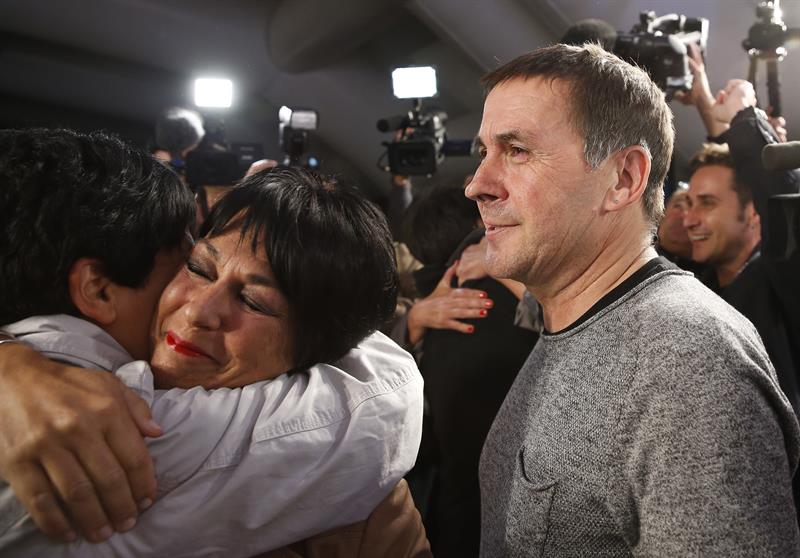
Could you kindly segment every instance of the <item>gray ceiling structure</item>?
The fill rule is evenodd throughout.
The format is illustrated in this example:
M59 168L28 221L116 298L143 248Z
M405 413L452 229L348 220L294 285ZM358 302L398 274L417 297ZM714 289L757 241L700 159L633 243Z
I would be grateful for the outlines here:
M212 75L228 77L236 84L234 106L224 116L229 140L263 142L268 156L277 157L277 107L284 105L318 109L321 123L311 145L327 169L357 176L369 194L376 195L388 188L388 177L375 166L388 137L376 131L375 120L407 111L408 105L392 98L389 72L394 65L433 64L438 68L440 96L432 102L449 113L448 132L452 138L472 138L479 126L482 102L478 79L485 72L523 52L555 41L571 23L590 16L605 19L617 29L628 30L643 9L710 19L708 62L712 89L721 88L729 77L746 77L748 60L740 43L755 20L755 0L639 1L627 0L339 0L0 0L0 124L4 126L52 125L110 129L142 142L150 135L156 114L168 105L191 105L190 87L193 77ZM791 53L781 64L784 111L792 138L796 138L800 120L800 51ZM675 109L679 156L684 159L699 146L705 133L693 109L677 105ZM475 160L450 158L436 179L456 181L475 167ZM800 0L783 0L786 24L800 27Z

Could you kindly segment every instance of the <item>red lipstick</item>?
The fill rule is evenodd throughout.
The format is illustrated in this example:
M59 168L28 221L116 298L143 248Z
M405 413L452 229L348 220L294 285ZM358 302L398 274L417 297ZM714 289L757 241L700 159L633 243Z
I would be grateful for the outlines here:
M190 357L197 358L208 358L213 360L211 356L204 352L199 348L183 340L173 332L168 331L165 338L167 345L179 354Z

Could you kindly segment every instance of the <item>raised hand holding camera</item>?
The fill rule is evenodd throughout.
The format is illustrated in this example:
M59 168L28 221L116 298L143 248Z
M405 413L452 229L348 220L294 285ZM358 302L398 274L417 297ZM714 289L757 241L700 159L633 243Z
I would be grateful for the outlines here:
M740 111L751 106L756 106L756 101L755 90L750 82L740 79L733 79L728 81L725 89L718 92L711 114L715 121L724 124L729 124L735 115Z

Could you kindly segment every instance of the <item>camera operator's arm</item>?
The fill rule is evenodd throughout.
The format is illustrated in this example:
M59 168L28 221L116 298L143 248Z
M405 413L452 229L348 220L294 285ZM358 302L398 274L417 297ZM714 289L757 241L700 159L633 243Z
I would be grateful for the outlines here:
M484 318L493 305L493 301L487 298L486 292L473 289L451 287L451 282L455 275L457 261L446 272L432 293L414 304L407 314L407 339L413 345L417 344L422 338L427 329L449 329L465 333L470 333L474 332L474 327L458 320L468 318Z
M112 375L65 365L49 360L25 345L8 343L0 346L0 474L8 482L39 528L49 536L63 540L74 540L77 528L88 540L96 542L110 537L114 529L122 531L132 528L131 520L155 498L156 484L153 465L142 436L160 436L160 428L153 423L148 405ZM71 525L59 502L63 504L75 524Z
M697 109L709 136L715 137L727 130L729 122L719 122L712 113L717 101L712 95L705 67L699 47L693 43L688 45L688 63L693 76L693 86L689 92L677 92L674 98L686 105L694 105Z
M387 217L393 237L400 238L401 234L401 228L405 212L413 200L412 185L410 178L406 176L396 175L392 175L392 181L388 205L388 213Z
M764 145L778 141L775 131L769 123L763 111L755 108L755 95L751 84L743 80L731 80L723 93L721 102L714 109L718 119L730 119L730 128L716 139L720 142L728 144L736 167L737 178L749 186L752 191L754 206L761 219L762 237L762 251L769 245L769 216L767 208L768 198L780 194L797 193L800 189L800 171L767 171L763 166L761 160L761 152Z

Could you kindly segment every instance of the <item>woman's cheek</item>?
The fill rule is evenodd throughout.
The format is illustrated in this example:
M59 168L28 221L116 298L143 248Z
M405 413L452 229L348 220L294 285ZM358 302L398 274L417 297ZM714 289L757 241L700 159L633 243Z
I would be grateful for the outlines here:
M182 306L188 298L188 293L191 287L191 281L187 276L187 270L183 269L175 277L167 286L162 294L159 304L159 320L165 316L174 312Z

